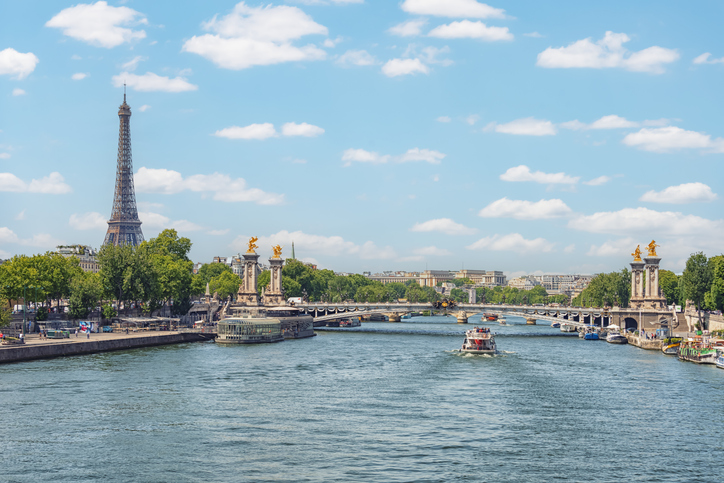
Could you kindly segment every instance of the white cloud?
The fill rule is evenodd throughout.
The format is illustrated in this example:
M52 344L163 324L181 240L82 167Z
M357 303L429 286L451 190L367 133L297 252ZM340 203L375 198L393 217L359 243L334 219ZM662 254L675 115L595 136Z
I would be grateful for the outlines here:
M172 221L170 218L160 214L152 212L138 211L139 218L146 227L160 230L170 228L176 229L179 232L192 232L204 230L204 227L184 219Z
M144 112L150 108L152 106L144 104L137 109L139 110L137 111Z
M474 228L470 228L455 222L451 219L447 218L441 218L439 219L434 219L424 222L416 224L409 230L413 232L438 232L450 235L471 235L478 231Z
M20 88L14 88L12 92L12 95L15 96L21 96L26 94L26 91Z
M413 14L424 15L450 17L487 18L505 18L504 9L494 8L484 3L480 3L475 0L405 0L401 7L403 11Z
M476 114L471 114L473 115L469 115L465 120L466 123L472 126L473 125L480 119L480 116Z
M19 243L19 237L10 229L6 227L0 227L0 243Z
M417 36L421 34L422 29L427 23L427 19L421 18L419 19L412 19L391 27L388 31L391 34L403 37Z
M219 230L212 230L208 232L209 235L216 236L221 236L225 235L229 233L230 229L221 229Z
M441 116L437 118L436 121L443 123L447 123L451 122L451 118L447 116Z
M480 21L472 22L468 20L456 21L446 25L441 25L430 31L427 35L431 37L450 39L469 38L490 41L513 40L514 36L509 31L508 27L497 27L493 26L489 27Z
M56 171L47 176L40 179L32 179L30 183L26 183L16 176L10 173L0 173L0 192L4 191L9 192L25 192L45 194L64 194L72 192L72 188L66 184L62 175Z
M599 186L604 184L610 181L612 178L608 176L604 175L598 177L585 182L583 182L583 184L591 186Z
M570 244L564 248L564 252L567 253L573 253L575 250L575 244Z
M247 201L262 205L277 205L284 203L284 195L265 192L256 188L248 188L246 182L243 178L232 179L227 175L216 173L209 175L194 175L184 178L178 171L141 167L134 177L135 187L137 192L173 194L188 190L195 192L213 192L213 200L228 202L240 202Z
M71 76L72 81L73 80L82 80L89 76L85 73L76 73Z
M25 78L33 71L40 60L31 52L25 53L21 53L12 48L6 48L0 52L0 75L8 75L17 80L21 80Z
M623 68L630 71L647 72L655 74L659 74L664 72L663 64L671 63L679 59L678 51L655 46L636 52L631 52L622 45L631 39L625 34L607 31L604 38L594 43L588 38L574 42L565 47L556 48L550 47L539 54L536 65L546 68Z
M325 131L323 128L313 125L304 122L300 124L297 124L293 122L283 124L282 129L282 134L285 136L294 136L315 137L324 133Z
M718 58L709 59L712 54L707 52L696 57L693 61L694 64L709 64L724 63L724 57Z
M642 128L639 132L629 134L622 140L623 144L641 149L643 150L662 153L680 149L702 149L706 152L724 153L724 138L717 138L712 140L710 135L694 131L688 131L678 127L672 126L658 128Z
M554 243L549 242L543 238L530 239L526 239L520 234L516 233L512 233L507 235L500 235L496 234L492 236L483 238L465 248L472 250L512 251L521 254L537 254L543 252L551 252L554 247Z
M262 250L268 249L271 253L270 247L278 244L290 250L293 241L297 253L316 254L333 257L354 255L362 259L391 259L397 256L394 250L390 246L379 247L370 240L360 245L346 240L340 236L328 236L308 234L301 231L290 232L283 230L268 236L260 236L257 243ZM236 251L246 250L249 237L241 234L232 242L231 247Z
M20 221L25 220L26 216L26 210L24 209L18 213L15 217L15 221L16 220Z
M661 212L640 207L638 208L627 208L613 212L600 212L585 216L580 216L569 221L568 227L578 230L593 233L616 234L627 236L638 234L645 236L683 236L716 238L724 233L724 220L710 220L694 215L685 215L679 212Z
M49 234L42 233L40 234L33 235L33 237L29 239L24 239L20 240L20 244L28 246L31 246L50 250L54 250L58 246L64 244L63 240L56 238Z
M115 87L121 87L125 84L136 91L145 92L171 92L173 93L198 90L198 86L191 84L184 78L179 76L172 79L165 76L160 76L151 72L142 75L138 75L127 72L123 72L120 74L112 77L112 82Z
M201 26L205 29L216 33L193 37L184 43L182 50L200 55L210 60L220 67L233 70L239 70L258 65L268 65L293 61L320 60L326 58L326 52L311 44L301 47L293 46L292 41L307 35L328 35L328 29L317 23L299 8L288 6L273 6L249 7L243 1L236 5L231 13L220 18L216 16Z
M398 58L389 60L382 68L382 72L387 76L392 77L419 73L428 74L430 69L418 58L412 59L403 59Z
M659 192L652 190L647 192L641 196L640 201L658 203L685 204L699 202L712 202L719 198L708 185L698 182L693 183L687 183L675 186L671 186Z
M214 136L227 138L230 139L254 139L261 140L278 136L278 134L272 123L255 124L257 123L243 127L233 126L219 130L214 133Z
M370 54L365 50L348 50L335 61L340 65L345 66L353 65L360 66L366 66L373 65L377 63L377 61L374 56Z
M148 23L144 15L128 7L116 7L110 6L104 1L100 1L93 4L80 4L64 9L47 22L44 26L62 29L64 35L87 43L91 45L107 48L112 48L124 43L142 39L146 37L145 30L134 30L125 27Z
M11 155L10 153L3 152L1 153L0 154L0 159L8 159L12 156Z
M588 256L614 256L622 258L627 258L634 249L636 245L636 243L633 238L629 237L612 241L607 241L600 245L592 245L587 253Z
M124 71L134 71L137 67L139 63L148 59L147 57L141 56L135 56L135 57L121 66Z
M329 48L333 48L339 43L343 41L343 37L339 36L337 38L333 40L328 38L324 40L323 45L325 47Z
M531 172L529 167L525 165L522 165L510 168L500 176L500 179L504 181L515 182L525 182L530 181L542 184L565 184L572 185L577 183L580 179L580 177L572 177L562 172L558 173L546 173L539 171Z
M607 115L593 122L589 127L589 129L614 129L627 128L638 127L639 124L635 122L629 121L622 117L615 115Z
M496 132L517 135L524 135L539 136L554 135L558 132L552 122L547 120L540 120L530 117L516 120L503 124L492 123L486 126L485 130L493 130Z
M357 162L375 164L384 164L389 162L400 163L422 161L432 164L439 164L447 156L440 152L428 149L412 148L403 154L395 156L389 155L380 155L379 153L367 151L363 149L355 149L351 148L344 151L342 158L345 167L351 166L353 162Z
M108 227L106 218L98 212L88 212L81 214L71 214L69 221L69 226L78 230L97 230L102 231L107 229Z
M526 220L547 219L571 215L572 211L561 199L542 200L535 202L520 200L511 200L505 197L489 204L478 213L479 216L489 218L513 218L521 220Z

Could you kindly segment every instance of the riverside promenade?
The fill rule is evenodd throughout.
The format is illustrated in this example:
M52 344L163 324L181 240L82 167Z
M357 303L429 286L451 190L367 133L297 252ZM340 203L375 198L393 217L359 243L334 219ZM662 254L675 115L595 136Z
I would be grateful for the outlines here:
M0 345L0 364L25 361L96 353L131 349L144 347L213 340L216 334L207 332L193 331L165 331L161 332L141 331L137 332L92 333L89 339L85 334L71 335L70 339L42 339L36 334L27 335L25 344L18 344Z

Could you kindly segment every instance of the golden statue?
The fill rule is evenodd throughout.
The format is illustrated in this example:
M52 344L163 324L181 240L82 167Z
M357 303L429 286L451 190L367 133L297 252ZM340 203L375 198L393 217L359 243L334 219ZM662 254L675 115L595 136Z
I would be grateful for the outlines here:
M255 253L255 249L259 246L255 244L258 240L258 238L256 237L251 237L248 243L248 249L246 253Z
M641 257L641 253L642 253L640 249L640 245L637 245L637 246L635 250L631 255L634 256L634 262L638 262L642 261Z
M273 257L271 258L277 259L281 258L282 251L282 247L279 245L277 245L272 247L273 253Z
M652 257L656 257L657 255L656 251L656 247L658 247L661 245L656 244L654 240L652 240L652 242L647 246L648 252L648 256Z

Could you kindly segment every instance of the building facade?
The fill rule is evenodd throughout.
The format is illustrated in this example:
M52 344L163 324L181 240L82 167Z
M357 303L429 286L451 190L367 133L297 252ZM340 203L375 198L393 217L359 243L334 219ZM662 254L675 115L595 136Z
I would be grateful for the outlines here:
M73 245L69 246L57 246L57 253L67 258L76 257L79 261L79 265L81 269L86 272L96 273L99 271L100 267L97 261L97 252L89 246L79 245Z

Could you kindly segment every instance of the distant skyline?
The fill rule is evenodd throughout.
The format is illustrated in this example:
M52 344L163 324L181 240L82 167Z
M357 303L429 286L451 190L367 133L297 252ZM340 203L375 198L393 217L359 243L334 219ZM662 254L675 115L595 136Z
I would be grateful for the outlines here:
M261 257L271 256L271 245L282 244L287 258L294 242L297 258L338 271L501 269L510 277L526 273L590 273L618 270L628 265L635 247L657 240L663 268L681 272L690 253L703 250L710 257L724 252L724 103L721 86L724 80L724 5L714 1L685 5L678 2L494 2L488 5L476 0L305 0L273 2L154 2L130 0L88 3L3 2L0 8L0 199L0 258L55 250L56 244L102 245L112 207L118 136L118 109L127 83L136 194L145 239L171 227L194 242L190 257L197 262L244 252L249 236L258 236Z

